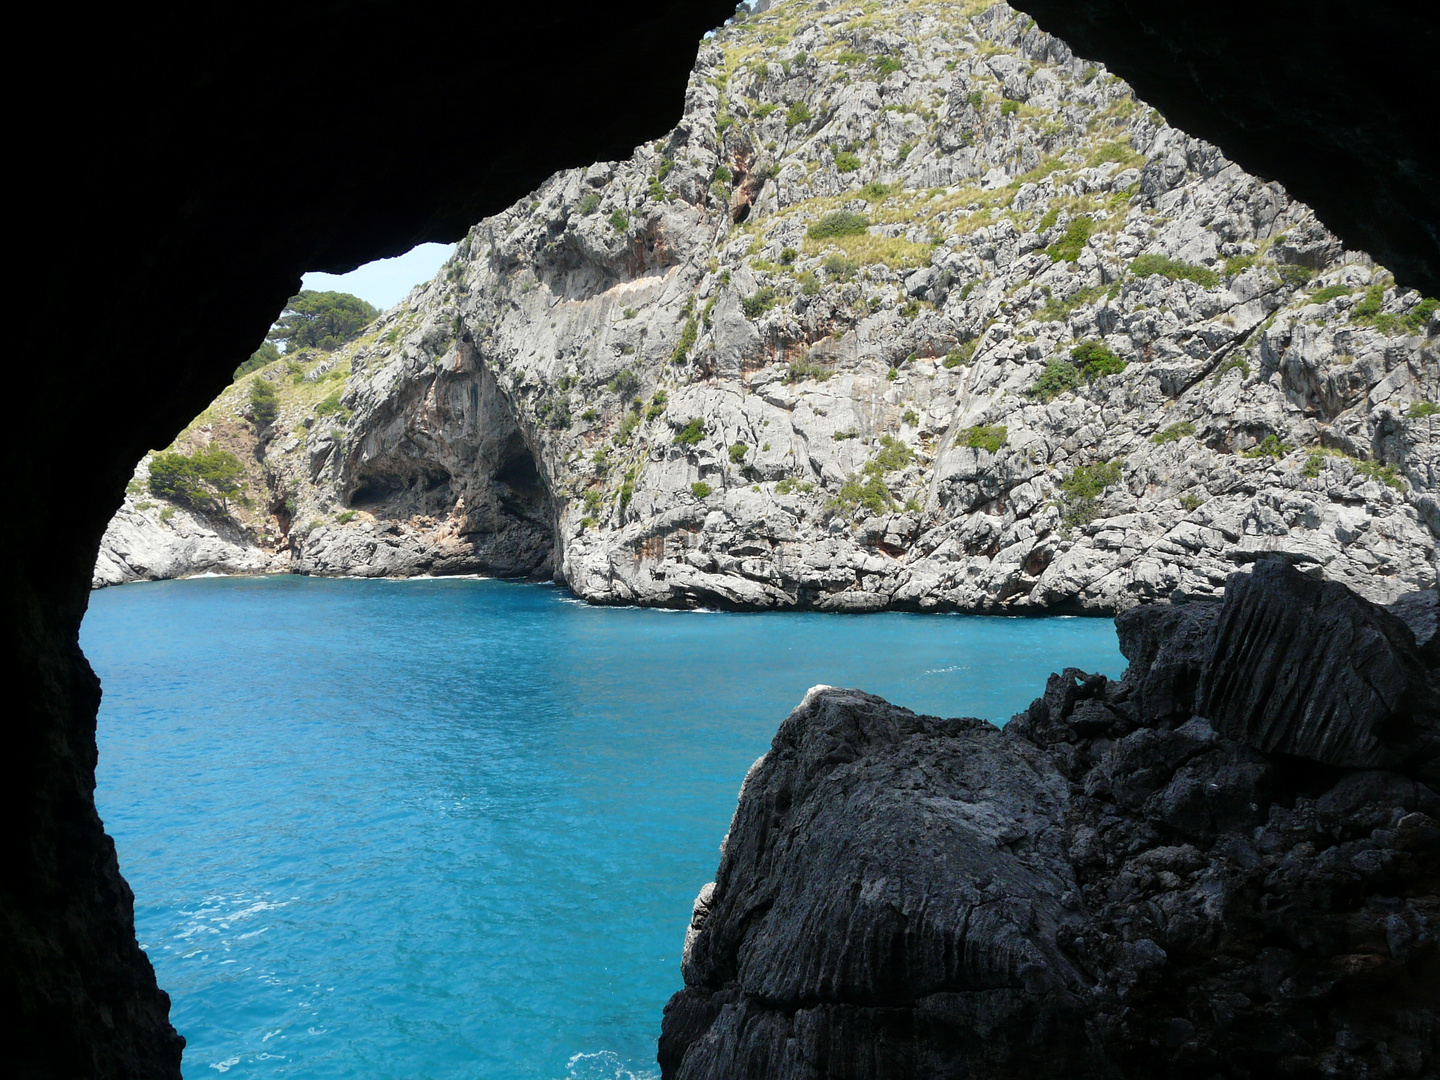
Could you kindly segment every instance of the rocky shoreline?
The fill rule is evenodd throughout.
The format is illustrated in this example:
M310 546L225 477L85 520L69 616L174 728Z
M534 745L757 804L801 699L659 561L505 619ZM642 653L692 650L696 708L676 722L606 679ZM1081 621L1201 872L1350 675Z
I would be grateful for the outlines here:
M1277 560L1229 580L1223 601L1141 606L1116 619L1128 669L1118 682L1072 669L1051 676L1044 695L1002 729L980 720L918 716L860 691L816 687L780 728L770 750L747 774L716 877L698 896L682 964L685 986L666 1007L659 1058L665 1078L985 1077L1389 1077L1433 1075L1440 1058L1440 965L1436 937L1440 908L1440 648L1435 590L1411 595L1387 611L1338 584L1313 581Z

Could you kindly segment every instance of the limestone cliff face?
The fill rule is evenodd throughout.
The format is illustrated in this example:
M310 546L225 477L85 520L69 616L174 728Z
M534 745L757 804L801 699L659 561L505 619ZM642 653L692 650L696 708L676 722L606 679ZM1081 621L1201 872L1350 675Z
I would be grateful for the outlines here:
M1435 303L1400 289L1362 253L1346 252L1304 206L1166 123L1118 81L1002 5L836 5L792 0L716 35L701 49L679 126L629 159L555 175L528 199L472 228L443 272L337 355L284 361L254 376L301 388L346 379L329 410L301 392L255 442L265 504L279 507L268 564L313 573L367 575L470 571L556 576L592 602L841 609L1118 610L1151 598L1218 595L1228 574L1271 552L1381 602L1434 582L1440 519L1440 370ZM243 414L243 383L217 405Z
M123 504L108 525L92 576L93 587L123 584L139 580L159 580L202 574L259 574L289 569L284 557L257 542L257 534L243 518L205 514L191 507L176 505L147 493L151 454L139 463Z

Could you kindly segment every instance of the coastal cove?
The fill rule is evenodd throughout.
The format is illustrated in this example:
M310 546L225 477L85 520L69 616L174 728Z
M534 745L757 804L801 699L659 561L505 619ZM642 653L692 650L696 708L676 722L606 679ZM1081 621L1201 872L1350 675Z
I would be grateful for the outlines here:
M688 612L587 606L559 588L481 579L341 580L278 576L161 582L93 593L80 640L103 684L96 801L136 897L136 931L172 1001L171 1019L187 1040L186 1077L652 1077L661 1006L680 985L680 951L696 890L712 877L742 777L811 685L859 686L918 712L1005 720L1043 691L1048 672L1067 664L1116 677L1124 666L1110 620L948 615Z

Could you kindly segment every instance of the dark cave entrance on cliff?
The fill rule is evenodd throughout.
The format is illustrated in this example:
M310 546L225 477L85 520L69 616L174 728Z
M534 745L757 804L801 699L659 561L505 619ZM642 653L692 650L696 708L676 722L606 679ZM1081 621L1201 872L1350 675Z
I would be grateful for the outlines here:
M408 478L390 474L369 473L360 477L344 502L346 506L353 509L379 508L399 496L404 497L425 512L444 512L454 500L448 496L452 477L448 471L439 468L419 469Z
M476 573L505 578L550 579L559 563L559 504L537 456L537 433L525 424L513 401L472 348L466 348L464 362L452 370L437 372L426 390L428 406L419 427L402 432L363 430L352 441L364 450L338 451L333 470L343 506L371 514L376 532L406 546L412 561L392 572L441 576Z
M502 506L516 517L529 522L553 528L555 519L554 500L544 480L533 452L527 442L517 434L507 440L505 454L493 475L493 482L500 487L499 500Z

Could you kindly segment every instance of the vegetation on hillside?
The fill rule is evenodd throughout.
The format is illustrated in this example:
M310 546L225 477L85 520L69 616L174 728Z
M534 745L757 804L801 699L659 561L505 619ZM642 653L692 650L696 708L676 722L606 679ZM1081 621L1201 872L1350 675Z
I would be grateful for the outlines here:
M200 511L228 511L228 502L242 492L243 465L234 454L213 445L192 453L164 452L155 455L150 464L148 487L151 494Z
M359 336L363 329L378 316L379 311L361 298L342 292L305 290L290 299L267 335L267 340L289 353L301 348L332 350Z

